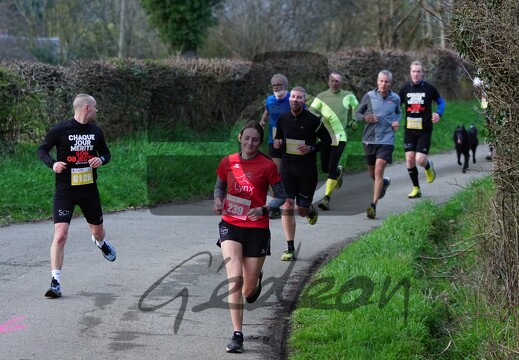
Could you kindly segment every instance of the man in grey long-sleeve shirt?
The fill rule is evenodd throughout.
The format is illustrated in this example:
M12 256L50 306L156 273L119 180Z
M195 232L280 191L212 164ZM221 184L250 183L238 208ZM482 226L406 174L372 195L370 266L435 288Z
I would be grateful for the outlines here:
M370 91L365 94L355 115L356 121L365 121L365 125L362 142L363 142L369 174L374 181L373 188L373 200L366 212L368 218L374 219L376 216L376 207L378 200L383 198L390 183L390 179L384 176L384 172L387 164L392 162L392 153L394 149L395 133L399 128L400 110L400 97L390 89L392 80L392 74L387 70L383 70L379 72L377 80L377 89Z

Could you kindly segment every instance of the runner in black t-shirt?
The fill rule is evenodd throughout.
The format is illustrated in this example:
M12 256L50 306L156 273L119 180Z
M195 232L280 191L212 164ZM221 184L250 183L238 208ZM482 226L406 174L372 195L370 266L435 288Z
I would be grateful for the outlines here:
M105 231L103 225L103 216L100 197L97 186L97 167L109 163L111 155L100 128L92 122L97 112L96 101L92 96L84 94L78 94L73 102L74 118L62 122L52 128L46 135L45 139L38 149L38 157L55 172L54 216L54 236L50 251L52 279L50 288L46 292L45 296L53 298L61 297L60 275L64 256L64 247L67 240L68 232L75 205L80 207L88 223L92 236L92 240L100 249L107 260L112 261L116 260L116 251L105 239ZM56 150L56 159L51 158L50 151L54 146Z
M425 169L426 178L428 183L432 183L436 177L436 173L432 161L428 160L427 156L430 148L433 128L433 124L438 123L444 111L446 103L433 85L424 80L425 73L422 64L418 61L414 61L410 67L410 71L411 81L403 85L399 92L401 102L405 107L404 147L405 151L407 169L413 185L412 191L408 194L408 198L417 198L421 197L421 193L418 176L417 164ZM433 101L437 103L437 108L434 112L432 107Z

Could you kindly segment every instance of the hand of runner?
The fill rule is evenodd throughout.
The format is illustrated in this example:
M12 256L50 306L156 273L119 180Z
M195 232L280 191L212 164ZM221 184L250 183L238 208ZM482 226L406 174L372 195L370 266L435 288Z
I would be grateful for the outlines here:
M98 157L93 157L88 160L90 167L95 168L100 167L103 163L103 161Z
M64 170L66 169L66 163L61 161L56 161L58 162L54 163L52 169L54 172L59 174L60 173Z
M250 208L247 214L248 218L252 221L256 221L262 217L262 208L260 207L256 208Z
M215 198L214 200L213 211L216 215L220 215L222 214L223 204L222 200L219 198Z
M364 120L369 123L375 123L377 122L377 118L374 114L364 115Z

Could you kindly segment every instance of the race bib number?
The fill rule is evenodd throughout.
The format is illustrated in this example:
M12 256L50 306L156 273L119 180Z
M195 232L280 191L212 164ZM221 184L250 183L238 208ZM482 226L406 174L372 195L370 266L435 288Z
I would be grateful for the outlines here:
M223 214L229 216L242 220L246 220L248 212L250 208L251 202L250 200L243 199L239 197L228 194L227 195L224 201L223 208Z
M422 128L422 118L414 118L408 117L407 120L407 129L416 129L421 130Z
M301 151L298 148L299 145L304 145L306 141L302 140L290 139L286 139L286 153L296 155L303 155Z
M88 167L84 168L72 168L71 171L71 185L74 186L85 185L94 183L93 182L93 171L91 167Z

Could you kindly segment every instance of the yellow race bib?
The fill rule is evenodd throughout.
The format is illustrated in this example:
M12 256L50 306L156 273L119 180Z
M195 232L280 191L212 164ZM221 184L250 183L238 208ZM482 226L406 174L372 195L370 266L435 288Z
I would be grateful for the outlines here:
M422 118L416 118L408 117L407 120L407 129L416 129L420 130L423 128L422 125Z
M71 171L71 185L74 186L85 185L94 183L93 182L93 170L90 166L85 168L72 168Z

